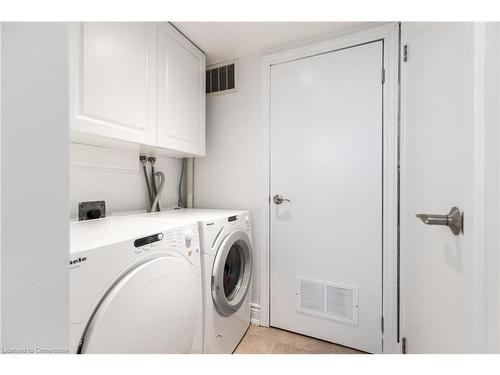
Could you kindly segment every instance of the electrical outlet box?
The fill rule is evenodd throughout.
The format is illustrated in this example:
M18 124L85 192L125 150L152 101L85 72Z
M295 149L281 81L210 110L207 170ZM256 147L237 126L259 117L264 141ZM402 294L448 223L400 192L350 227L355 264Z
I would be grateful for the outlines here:
M79 221L97 219L106 217L106 212L105 201L91 201L87 202L80 202L78 208Z

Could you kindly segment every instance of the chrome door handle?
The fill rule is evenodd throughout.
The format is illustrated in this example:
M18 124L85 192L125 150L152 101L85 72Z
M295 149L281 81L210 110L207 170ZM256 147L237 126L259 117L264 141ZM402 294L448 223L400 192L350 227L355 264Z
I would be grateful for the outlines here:
M289 199L285 198L278 194L276 194L273 198L273 202L278 205L283 203L284 202L292 202Z
M452 207L448 215L428 214L417 214L416 216L423 222L428 225L441 225L448 226L454 235L459 235L457 234L463 233L463 215L457 207Z

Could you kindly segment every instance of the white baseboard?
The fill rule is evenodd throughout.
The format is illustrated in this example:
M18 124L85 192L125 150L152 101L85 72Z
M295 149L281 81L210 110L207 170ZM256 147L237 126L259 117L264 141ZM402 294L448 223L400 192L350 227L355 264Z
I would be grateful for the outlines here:
M256 303L252 303L251 306L251 324L253 325L260 326L260 305Z

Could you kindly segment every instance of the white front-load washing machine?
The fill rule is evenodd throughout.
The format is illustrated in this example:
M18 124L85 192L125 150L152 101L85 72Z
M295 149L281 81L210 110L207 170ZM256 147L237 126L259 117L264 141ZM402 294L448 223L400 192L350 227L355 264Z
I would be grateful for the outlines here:
M253 257L251 216L249 211L210 210L206 209L182 209L147 214L144 216L152 218L169 217L187 218L199 221L200 243L202 258L202 270L204 317L204 332L203 347L205 353L232 353L244 335L250 324L251 304L251 292Z
M198 225L193 221L163 219L154 221L133 217L112 217L100 219L70 223L70 291L71 353L202 353L202 319L201 266Z

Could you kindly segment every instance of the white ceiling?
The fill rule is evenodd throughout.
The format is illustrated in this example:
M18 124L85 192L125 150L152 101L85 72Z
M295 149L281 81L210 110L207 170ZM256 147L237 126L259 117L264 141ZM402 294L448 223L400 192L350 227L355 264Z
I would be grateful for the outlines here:
M231 59L262 53L269 53L281 48L298 45L303 42L341 35L350 31L367 27L371 23L355 22L173 22L173 24L193 42L207 54L207 63L211 64Z

